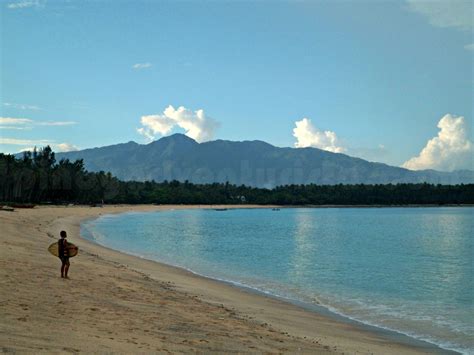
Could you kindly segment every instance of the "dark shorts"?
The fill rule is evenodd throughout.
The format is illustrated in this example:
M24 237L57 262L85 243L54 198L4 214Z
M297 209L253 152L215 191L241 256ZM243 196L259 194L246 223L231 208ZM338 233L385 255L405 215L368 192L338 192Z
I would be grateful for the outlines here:
M71 264L69 262L69 257L67 256L64 256L60 257L60 259L61 260L63 265L67 265Z

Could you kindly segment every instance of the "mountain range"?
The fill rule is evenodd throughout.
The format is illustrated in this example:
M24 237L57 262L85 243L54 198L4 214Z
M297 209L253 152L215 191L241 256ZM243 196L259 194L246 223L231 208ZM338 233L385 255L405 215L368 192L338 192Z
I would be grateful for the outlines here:
M237 141L218 140L199 143L182 134L174 134L144 145L132 141L127 143L56 154L58 160L65 158L70 160L83 159L86 167L89 171L103 171L110 172L120 179L141 181L154 180L158 182L175 180L202 183L227 182L239 185L244 184L249 186L271 188L279 185L294 184L358 184L417 183L424 182L438 184L474 183L474 171L466 170L451 172L442 172L431 170L413 171L380 163L372 162L338 153L334 153L314 148L286 148L276 147L262 141Z

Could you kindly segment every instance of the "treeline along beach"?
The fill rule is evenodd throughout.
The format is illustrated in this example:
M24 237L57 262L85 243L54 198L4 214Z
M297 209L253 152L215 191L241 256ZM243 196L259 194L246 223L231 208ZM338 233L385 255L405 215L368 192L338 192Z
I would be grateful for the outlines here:
M315 184L278 186L272 189L256 188L243 185L238 186L227 183L195 184L187 182L171 181L158 182L152 181L122 181L106 172L90 172L85 169L83 160L70 161L64 159L57 162L50 146L24 154L20 159L12 155L0 153L0 200L4 203L12 202L21 203L70 203L91 204L95 203L164 204L245 204L314 205L419 205L474 204L474 184L446 185L436 185L424 183L417 184L349 185L319 185Z

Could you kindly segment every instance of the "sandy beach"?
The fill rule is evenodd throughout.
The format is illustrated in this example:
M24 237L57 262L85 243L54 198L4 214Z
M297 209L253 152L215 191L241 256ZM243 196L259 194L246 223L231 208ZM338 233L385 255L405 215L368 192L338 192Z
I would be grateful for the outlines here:
M197 276L184 270L131 256L99 246L80 237L80 221L104 214L177 208L199 208L199 206L109 206L98 208L77 206L67 207L50 206L31 209L17 209L13 212L0 211L0 352L13 353L165 353L188 352L211 353L215 352L264 353L346 353L406 354L446 352L424 343L411 341L408 337L389 335L310 311L282 301L250 292L234 286ZM80 247L79 255L71 260L70 280L60 278L60 261L47 252L48 245L58 239L60 230L68 231L68 240Z

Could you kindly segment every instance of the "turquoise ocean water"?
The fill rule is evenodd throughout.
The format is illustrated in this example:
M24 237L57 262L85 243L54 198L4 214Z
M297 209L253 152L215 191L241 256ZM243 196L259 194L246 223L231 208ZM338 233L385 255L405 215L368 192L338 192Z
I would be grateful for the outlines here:
M298 208L275 211L268 209L245 209L221 211L207 210L176 210L161 212L108 215L82 224L82 235L98 243L131 254L185 268L202 275L230 282L306 304L322 306L333 312L364 323L400 332L438 345L444 348L474 354L474 320L473 244L474 208L364 208L312 209Z

